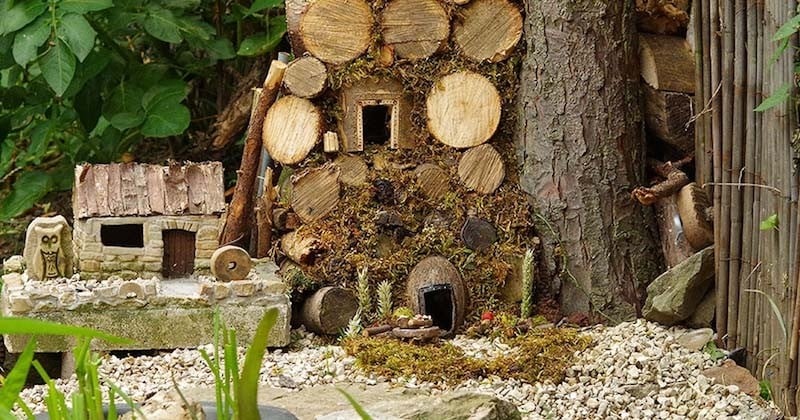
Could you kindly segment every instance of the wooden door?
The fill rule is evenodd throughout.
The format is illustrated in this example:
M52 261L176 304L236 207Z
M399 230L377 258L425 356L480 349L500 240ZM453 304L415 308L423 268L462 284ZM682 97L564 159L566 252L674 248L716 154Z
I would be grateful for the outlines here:
M164 230L162 233L163 237L164 249L162 269L162 273L165 278L185 277L190 275L194 272L195 245L196 233L184 230Z

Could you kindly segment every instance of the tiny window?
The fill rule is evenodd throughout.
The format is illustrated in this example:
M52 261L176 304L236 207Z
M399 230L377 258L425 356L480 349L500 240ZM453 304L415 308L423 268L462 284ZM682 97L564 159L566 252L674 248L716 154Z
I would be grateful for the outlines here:
M381 105L367 105L362 108L362 125L363 139L365 144L387 144L391 138L391 120L392 114L391 106Z
M144 248L143 224L121 224L119 225L102 225L100 230L101 242L104 246L110 246L130 248Z

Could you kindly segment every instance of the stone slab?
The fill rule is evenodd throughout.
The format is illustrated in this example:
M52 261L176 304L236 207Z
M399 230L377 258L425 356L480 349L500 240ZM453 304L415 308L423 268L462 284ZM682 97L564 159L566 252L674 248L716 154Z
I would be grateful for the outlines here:
M165 307L152 307L147 306L140 308L100 308L93 310L85 308L79 311L71 311L67 310L28 314L33 318L79 326L91 327L115 335L132 339L131 344L112 344L97 340L93 340L92 347L96 350L169 349L173 348L194 347L213 342L213 316L215 308L211 306L191 308ZM238 341L244 346L251 341L258 323L268 309L276 307L279 311L279 316L275 327L271 332L268 342L269 347L282 347L288 345L289 341L291 303L286 295L276 295L252 305L219 305L221 316L228 326L236 330ZM74 337L54 336L38 336L37 341L37 352L63 352L72 350L75 346ZM5 345L10 352L21 352L29 340L29 336L19 335L4 335ZM4 316L8 312L4 305L2 309Z

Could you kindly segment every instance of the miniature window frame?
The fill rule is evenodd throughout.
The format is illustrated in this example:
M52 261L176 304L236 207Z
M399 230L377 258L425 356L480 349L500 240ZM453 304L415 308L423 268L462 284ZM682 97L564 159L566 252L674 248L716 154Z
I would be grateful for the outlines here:
M102 254L115 255L131 255L136 257L140 257L144 255L151 237L149 232L147 220L143 218L122 218L118 220L96 220L97 225L96 230L96 243L100 245ZM142 225L143 243L143 247L128 247L109 245L104 244L102 240L102 230L103 226L107 226L130 225L131 224Z
M364 151L364 141L363 124L364 122L363 111L366 106L385 106L389 108L390 120L389 130L390 128L389 149L398 149L398 140L400 113L400 103L399 99L364 99L356 101L358 109L356 117L356 142L355 147L350 150L355 151Z

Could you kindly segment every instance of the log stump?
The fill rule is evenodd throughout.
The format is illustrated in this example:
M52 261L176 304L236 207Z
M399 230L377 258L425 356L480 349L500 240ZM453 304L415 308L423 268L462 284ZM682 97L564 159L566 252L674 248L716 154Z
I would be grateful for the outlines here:
M332 164L327 164L321 167L307 171L292 180L292 197L291 204L294 211L304 223L309 223L320 219L328 214L337 206L339 199L340 187L339 183L340 169Z
M307 299L303 304L300 316L301 322L308 330L319 334L334 335L338 334L347 326L349 322L354 316L358 308L358 301L355 295L351 292L345 289L337 287L324 287L316 292Z
M506 59L520 40L522 33L522 17L519 8L507 0L473 0L462 11L463 20L454 27L454 37L463 55L474 60L496 62Z
M495 86L483 76L469 71L462 71L444 77L434 84L427 98L427 121L428 129L435 138L441 142L452 147L465 148L477 146L482 144L492 137L499 125L501 113L501 98Z
M393 48L394 53L399 57L414 60L428 57L439 50L445 43L449 35L450 27L448 14L437 0L392 0L384 7L381 25L382 29L382 38L385 44Z
M686 40L680 37L658 35L640 34L640 68L642 77L648 85L657 90L685 93L693 96L695 88L694 68L695 70L694 56Z
M297 263L303 265L308 265L313 264L316 257L322 250L322 244L318 238L297 231L293 231L284 235L281 239L281 250L288 258Z
M363 0L316 0L307 7L301 20L299 32L304 46L310 53L324 62L336 65L345 63L358 57L366 51L371 42L373 21L371 6Z
M293 60L286 68L283 82L287 89L294 95L303 98L313 98L319 95L325 89L327 81L327 70L325 65L319 59L310 56L306 56Z
M505 175L505 169L504 164L500 155L491 145L486 144L471 149L464 153L459 163L458 170L458 174L461 181L467 188L482 194L491 194L501 185Z
M286 165L290 165L298 163L304 159L316 144L321 135L323 122L321 113L309 100L293 96L286 96L275 102L267 113L263 127L263 138L264 146L272 159Z
M690 183L682 188L677 196L677 202L678 210L686 239L695 251L701 250L714 243L713 225L706 219L706 209L711 206L709 198L705 191L700 186L695 183Z

